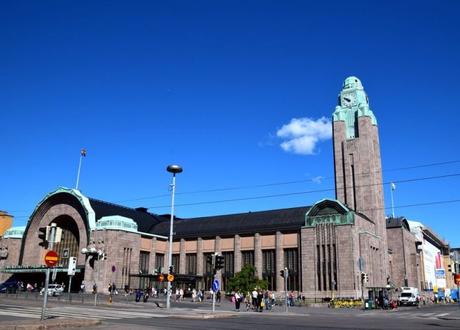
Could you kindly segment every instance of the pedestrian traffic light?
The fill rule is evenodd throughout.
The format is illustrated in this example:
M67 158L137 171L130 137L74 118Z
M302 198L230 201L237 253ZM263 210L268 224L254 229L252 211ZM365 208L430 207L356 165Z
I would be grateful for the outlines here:
M104 252L102 255L102 260L107 260L107 253Z
M48 248L48 243L50 227L48 226L44 227L40 227L39 229L38 238L40 239L39 246L41 246L46 249Z
M172 265L170 266L169 267L169 274L174 274L174 266Z
M285 273L284 269L282 270L280 270L280 276L284 278L285 277Z
M215 258L215 269L218 270L224 268L224 257L222 256L216 255Z
M452 265L450 264L448 264L448 272L452 272Z

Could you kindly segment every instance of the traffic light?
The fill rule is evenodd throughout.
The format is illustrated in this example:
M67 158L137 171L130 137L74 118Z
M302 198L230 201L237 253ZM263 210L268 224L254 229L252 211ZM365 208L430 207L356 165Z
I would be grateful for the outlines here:
M213 266L211 267L214 267L215 261L215 255L211 254L213 255L208 255L207 258L207 263L211 265Z
M448 272L452 272L452 265L450 264L448 264Z
M39 246L41 246L46 249L48 248L48 243L50 227L48 226L44 227L40 227L39 230L38 237L40 241L39 244Z
M71 257L69 258L68 269L68 275L72 275L71 276L75 275L77 263L77 258L75 257Z
M362 283L367 283L369 279L368 276L368 274L363 272L361 274L361 279Z
M285 277L285 273L284 269L282 270L280 270L280 276L284 278Z
M104 252L102 255L102 260L107 260L107 253Z
M169 274L174 274L174 266L172 265L170 266L169 267Z
M215 258L215 269L218 270L224 268L224 257L222 256L216 255Z

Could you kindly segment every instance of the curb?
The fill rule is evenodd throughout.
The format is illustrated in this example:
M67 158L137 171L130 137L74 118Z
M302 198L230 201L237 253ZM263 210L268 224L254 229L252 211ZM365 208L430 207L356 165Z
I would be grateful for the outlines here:
M235 314L223 313L206 313L204 314L200 314L188 315L184 314L180 315L171 315L168 317L173 317L177 319L216 319L227 318L231 318L236 316Z
M0 323L0 330L30 330L35 329L39 330L44 329L53 329L76 328L85 328L97 326L101 324L100 320L69 319L51 319L53 320L37 321L24 321L19 323L9 323L11 322Z

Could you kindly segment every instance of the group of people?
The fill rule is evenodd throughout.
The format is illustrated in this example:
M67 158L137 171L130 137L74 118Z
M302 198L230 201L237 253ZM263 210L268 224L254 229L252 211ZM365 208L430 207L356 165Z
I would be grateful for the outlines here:
M240 311L241 304L245 304L246 311L252 310L256 312L263 312L264 309L270 311L276 302L276 296L274 291L263 290L255 288L252 292L248 292L245 294L238 290L234 291L232 297L232 301L235 305L236 311Z

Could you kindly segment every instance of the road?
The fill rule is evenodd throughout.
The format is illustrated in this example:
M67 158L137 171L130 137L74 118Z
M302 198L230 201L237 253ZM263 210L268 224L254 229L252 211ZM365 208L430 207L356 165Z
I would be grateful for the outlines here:
M164 309L157 308L153 303L141 304L126 304L93 306L78 304L51 303L47 314L53 318L74 319L98 319L102 321L102 325L96 328L101 330L116 329L195 329L199 328L216 329L265 329L269 328L308 329L429 329L437 328L442 329L460 329L460 307L456 305L431 305L419 309L412 307L400 308L396 311L345 309L311 308L301 307L294 308L287 314L280 310L260 313L242 311L238 313L230 311L217 310L217 314L220 318L204 319L200 317L211 315L206 305L200 305L201 309L196 305L185 303L176 305L170 314ZM0 303L0 329L2 322L15 322L39 320L41 311L40 305L35 301L6 300L2 299Z

